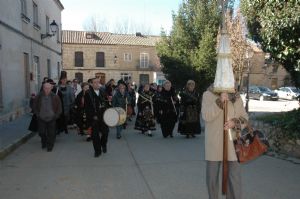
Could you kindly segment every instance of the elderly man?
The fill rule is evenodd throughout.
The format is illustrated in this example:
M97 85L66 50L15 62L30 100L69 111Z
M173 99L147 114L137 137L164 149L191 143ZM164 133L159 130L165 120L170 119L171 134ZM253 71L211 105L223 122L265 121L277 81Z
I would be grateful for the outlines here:
M42 148L46 148L47 147L48 152L52 151L54 145L56 133L56 119L58 118L62 111L61 101L59 97L52 92L51 91L53 87L54 86L49 83L44 83L42 88L43 88L41 92L39 94L35 99L33 109L34 113L37 115L38 121L38 130L39 134L41 137Z

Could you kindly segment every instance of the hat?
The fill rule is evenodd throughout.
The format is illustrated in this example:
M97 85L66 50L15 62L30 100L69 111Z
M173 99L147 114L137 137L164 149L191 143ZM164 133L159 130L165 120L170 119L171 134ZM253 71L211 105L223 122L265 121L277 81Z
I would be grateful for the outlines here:
M46 83L50 83L52 85L56 85L56 84L52 79L48 79L46 82Z
M225 33L222 33L220 39L220 45L218 51L218 56L216 73L214 83L214 92L223 92L234 93L235 91L234 76L232 66L232 62L230 46L230 39L229 34Z
M117 83L119 87L120 84L124 84L122 85L127 86L124 80L122 79L120 79Z

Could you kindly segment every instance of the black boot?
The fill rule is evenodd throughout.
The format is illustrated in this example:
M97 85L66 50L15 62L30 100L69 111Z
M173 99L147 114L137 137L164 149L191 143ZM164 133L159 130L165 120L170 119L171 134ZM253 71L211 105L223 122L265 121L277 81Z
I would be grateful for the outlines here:
M102 148L103 153L106 153L107 152L107 148L108 147L104 146Z
M98 151L94 153L94 156L95 158L100 156L101 155L101 151Z

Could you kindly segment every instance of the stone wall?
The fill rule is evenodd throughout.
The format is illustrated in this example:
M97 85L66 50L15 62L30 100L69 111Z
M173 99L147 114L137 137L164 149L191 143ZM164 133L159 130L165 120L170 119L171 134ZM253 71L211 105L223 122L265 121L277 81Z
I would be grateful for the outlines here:
M291 140L287 138L284 134L281 129L276 127L273 125L256 120L251 121L253 128L262 131L266 136L267 137L270 144L270 149L268 150L294 157L299 158L300 158L300 140Z

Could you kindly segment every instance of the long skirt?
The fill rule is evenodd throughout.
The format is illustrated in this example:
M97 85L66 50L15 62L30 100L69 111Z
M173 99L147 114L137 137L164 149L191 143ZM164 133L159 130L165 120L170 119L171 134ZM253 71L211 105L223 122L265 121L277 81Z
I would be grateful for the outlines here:
M160 120L161 128L163 136L163 137L172 136L173 136L173 130L175 126L176 120L177 122L177 117L176 113L172 110L168 110L170 111L167 111L161 115L160 116Z
M143 132L150 130L155 130L155 123L154 114L149 109L145 109L139 112L138 113L135 124L135 129L140 130Z

